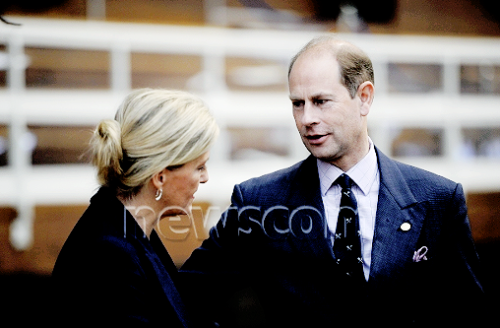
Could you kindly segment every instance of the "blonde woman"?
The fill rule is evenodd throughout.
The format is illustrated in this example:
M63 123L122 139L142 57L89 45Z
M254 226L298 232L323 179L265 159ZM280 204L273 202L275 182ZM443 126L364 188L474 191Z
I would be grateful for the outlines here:
M104 120L97 127L91 142L93 164L97 167L98 177L101 187L91 200L90 205L74 228L64 245L55 264L52 277L61 309L57 315L62 323L125 324L146 323L171 327L190 327L193 320L187 315L176 285L176 269L154 228L163 217L188 213L199 185L208 181L206 163L209 157L209 150L219 132L218 126L202 101L189 93L180 91L141 89L132 92L119 107L114 120Z

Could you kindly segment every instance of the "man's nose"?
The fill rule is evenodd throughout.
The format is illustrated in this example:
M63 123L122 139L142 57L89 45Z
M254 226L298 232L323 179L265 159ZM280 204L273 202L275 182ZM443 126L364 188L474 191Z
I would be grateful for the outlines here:
M311 102L307 102L304 104L303 113L301 119L303 125L313 125L319 123L319 114L318 107L317 109Z

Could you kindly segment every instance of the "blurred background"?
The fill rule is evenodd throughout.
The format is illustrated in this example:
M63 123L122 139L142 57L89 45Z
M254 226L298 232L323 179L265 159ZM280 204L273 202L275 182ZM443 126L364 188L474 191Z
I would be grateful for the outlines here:
M484 281L493 303L498 305L499 285L495 278L500 247L500 47L500 5L493 1L455 0L383 0L379 1L271 0L95 0L3 1L0 8L3 21L0 25L0 289L5 304L3 317L15 323L34 322L46 311L57 311L44 302L48 290L48 278L62 245L98 187L94 169L88 164L87 145L93 128L101 119L112 118L123 97L133 88L152 87L183 89L200 95L208 104L222 128L222 134L212 152L209 164L210 181L197 192L193 218L161 223L159 229L165 244L177 265L181 265L195 247L200 244L229 202L233 184L290 165L308 156L294 127L287 91L287 68L290 58L313 37L327 33L335 33L366 51L374 63L376 95L369 119L369 134L376 145L389 156L432 171L462 183L466 192L472 229L484 270Z

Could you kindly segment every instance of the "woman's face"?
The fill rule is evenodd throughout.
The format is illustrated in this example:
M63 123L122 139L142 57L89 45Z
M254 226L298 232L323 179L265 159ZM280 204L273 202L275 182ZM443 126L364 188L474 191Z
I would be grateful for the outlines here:
M191 207L194 199L194 195L198 189L200 183L204 183L208 181L209 178L206 163L209 158L209 152L206 152L197 158L179 167L169 168L164 170L165 177L162 200L163 202L162 217L180 215L191 213Z

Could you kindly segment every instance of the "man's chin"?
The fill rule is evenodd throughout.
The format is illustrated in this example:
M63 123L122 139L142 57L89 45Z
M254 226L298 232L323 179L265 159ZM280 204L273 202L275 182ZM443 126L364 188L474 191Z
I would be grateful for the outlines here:
M324 151L322 151L318 149L308 149L311 154L312 155L316 158L322 161L333 164L336 160L337 158L336 156L332 156L331 154Z
M318 159L327 161L333 157L328 155L331 155L326 151L325 147L319 146L307 145L306 147L307 149L310 153L312 155L316 158Z

